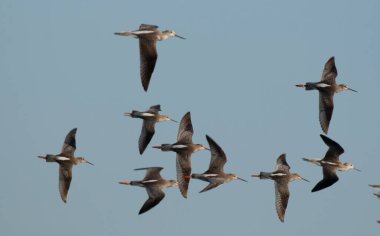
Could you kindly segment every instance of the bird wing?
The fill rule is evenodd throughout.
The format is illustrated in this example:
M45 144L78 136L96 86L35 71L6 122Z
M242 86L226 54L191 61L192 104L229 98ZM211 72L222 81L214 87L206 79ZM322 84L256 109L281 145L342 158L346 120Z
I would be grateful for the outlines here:
M139 150L140 154L144 154L143 153L150 142L155 132L155 121L144 120L142 126L141 135L140 133L139 142Z
M149 197L144 204L140 210L139 213L140 214L144 213L151 209L160 203L165 196L165 193L156 187L152 187L146 187L146 190L149 196Z
M224 171L224 166L227 161L227 158L224 152L220 146L210 137L207 135L206 134L207 143L208 141L210 147L211 153L211 158L209 168L207 172L208 173L216 174L223 173Z
M323 131L323 132L327 134L329 127L330 119L331 121L334 106L333 99L334 93L329 92L325 91L319 91L319 119L321 127Z
M207 191L215 188L222 184L222 182L212 182L214 183L209 183L204 189L200 191L200 193L205 192Z
M336 168L335 168L331 166L323 166L323 179L319 182L316 185L312 190L312 192L315 192L326 188L332 185L338 181L339 179L337 175L336 174Z
M150 113L154 114L158 114L159 112L160 111L161 111L160 105L153 105L155 106L151 106L147 111L144 111Z
M190 176L191 174L191 154L186 154L188 155L177 153L176 160L177 179L179 188L181 193L186 199L190 180L190 178L185 178L185 176Z
M338 162L339 160L339 156L344 153L344 149L336 142L326 136L321 134L321 137L324 142L329 148L324 157L323 160L326 161Z
M156 41L156 40L149 38L145 38L139 37L140 55L140 70L141 80L144 90L147 91L150 82L151 76L154 70L157 58Z
M134 169L135 171L138 170L146 170L146 173L144 178L143 181L150 180L158 180L162 179L160 172L163 168L164 167L147 167L143 168Z
M63 154L67 156L68 157L73 157L76 149L76 137L75 139L77 128L74 128L68 133L65 139L64 143L62 147L61 154Z
M154 25L145 24L141 24L139 28L139 30L154 30L158 29L158 26Z
M183 143L187 143L185 144L192 143L193 129L192 123L191 120L191 116L190 112L187 112L182 118L180 122L179 131L178 129L177 141L181 141Z
M332 85L332 84L336 84L337 70L335 65L335 61L334 57L331 57L326 63L324 67L323 74L322 72L321 82Z
M276 209L278 216L281 222L284 222L284 219L290 193L289 192L287 179L281 178L276 180L275 181L275 193L276 197L275 201Z
M286 160L286 154L281 154L277 159L276 164L275 171L282 171L289 172L290 166L288 164Z
M59 171L59 189L62 200L66 203L67 202L67 198L68 192L72 178L72 166L74 166L70 163L63 163L65 164L60 164Z

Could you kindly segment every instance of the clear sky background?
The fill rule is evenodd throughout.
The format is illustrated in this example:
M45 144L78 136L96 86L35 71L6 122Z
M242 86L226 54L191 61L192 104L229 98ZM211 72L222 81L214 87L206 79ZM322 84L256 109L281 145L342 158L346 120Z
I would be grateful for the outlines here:
M379 233L380 203L372 194L369 183L379 183L380 102L380 1L151 1L1 0L0 5L0 132L1 154L0 177L0 235L115 235L285 235L375 235ZM245 178L250 182L235 181L208 192L197 194L207 183L195 180L191 181L188 200L184 199L176 188L167 189L165 199L151 211L139 216L138 212L148 196L143 188L119 185L118 181L141 180L145 174L132 169L149 166L163 166L162 177L175 180L175 154L148 148L143 156L139 156L137 144L142 121L123 117L123 113L133 109L144 110L154 104L161 104L162 112L178 120L189 110L192 115L195 142L206 144L205 134L209 134L224 149L229 159L224 169ZM348 91L335 95L335 108L328 135L346 149L340 160L354 163L362 172L350 171L339 173L340 181L333 186L317 193L309 192L322 177L321 168L302 161L302 157L323 157L327 148L320 138L321 130L318 119L318 93L297 88L293 84L320 80L324 64L331 56L335 56L338 73L337 82L347 84L360 93ZM172 29L187 40L175 38L157 44L159 55L148 93L143 91L139 76L139 52L137 39L115 36L113 32L137 29L141 23L156 24L163 30ZM58 190L58 164L42 162L34 156L50 153L59 153L65 136L74 127L78 127L76 155L85 157L96 165L75 166L67 205L61 201ZM274 181L261 181L250 177L251 173L274 170L276 157L285 152L292 171L299 173L312 182L297 181L290 184L291 194L284 224L279 222L274 205ZM157 125L156 133L149 146L175 141L178 123L166 122ZM193 172L200 173L207 169L211 153L204 151L193 155Z

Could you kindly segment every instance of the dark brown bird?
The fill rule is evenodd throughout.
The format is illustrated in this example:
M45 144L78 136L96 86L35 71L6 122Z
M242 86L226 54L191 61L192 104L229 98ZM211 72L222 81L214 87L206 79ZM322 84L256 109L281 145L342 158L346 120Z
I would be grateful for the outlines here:
M276 162L276 167L274 172L262 172L258 175L252 175L252 177L257 177L261 179L271 179L275 181L276 209L279 218L281 222L285 222L284 221L285 214L290 194L289 190L288 185L292 181L301 179L305 181L310 182L305 179L297 173L290 173L289 171L290 167L286 160L286 155L282 153L278 158Z
M55 162L59 164L59 189L62 200L66 203L67 199L68 192L72 178L72 169L73 165L77 165L82 163L86 163L94 165L82 157L74 157L74 153L76 149L76 140L75 136L76 134L77 128L73 128L67 135L64 142L61 153L57 155L48 154L45 156L39 156L37 157L43 159L47 162Z
M128 116L134 118L138 118L143 119L143 123L141 132L138 143L139 145L139 151L141 155L142 155L152 138L155 133L155 124L158 122L168 121L170 120L176 122L178 122L165 115L160 115L159 112L160 110L161 112L160 105L154 105L156 106L151 106L147 111L141 112L133 110L131 113L124 113L125 116Z
M336 142L326 136L322 134L320 136L324 142L329 148L325 155L324 159L313 159L303 158L305 161L313 163L317 165L322 166L323 170L323 179L319 182L317 184L312 190L312 193L329 187L338 181L339 179L335 171L345 171L351 169L355 170L360 171L359 169L355 168L352 163L343 163L339 161L339 156L344 153L344 149Z
M209 144L211 152L211 158L209 168L207 171L202 174L191 174L191 178L197 179L209 182L209 185L204 188L200 193L210 190L217 187L222 184L230 182L230 181L238 179L247 182L247 181L241 178L234 174L228 174L224 173L224 166L227 161L227 157L221 147L210 137L206 134L206 138Z
M139 181L119 182L120 184L136 186L144 187L148 193L149 197L144 204L140 210L139 214L145 213L157 205L162 201L166 194L162 190L173 186L177 186L178 182L174 180L167 180L161 177L160 172L163 168L161 167L149 167L147 168L140 168L134 170L146 170L146 174L143 180Z
M151 76L154 70L157 58L156 42L164 40L174 36L182 39L186 39L176 34L176 32L171 30L166 30L161 32L156 25L141 24L138 30L130 32L116 32L115 35L127 36L131 36L139 39L140 53L140 68L141 80L144 90L147 91L151 78Z
M334 94L346 90L350 90L356 92L358 91L349 88L346 84L342 84L336 85L337 70L335 64L334 57L331 57L326 63L323 72L322 77L320 82L309 82L305 84L299 84L295 86L299 87L303 87L307 90L319 90L319 119L321 127L324 133L327 134L328 132L330 121L332 117L334 106L333 98Z
M179 184L179 188L181 193L183 197L187 198L188 188L190 179L185 177L191 176L191 157L192 153L202 150L209 150L201 144L194 144L192 140L193 133L193 129L190 112L187 112L183 117L180 122L177 138L177 142L173 144L163 144L159 146L153 146L153 148L161 149L163 151L172 151L176 152L176 160L177 180Z

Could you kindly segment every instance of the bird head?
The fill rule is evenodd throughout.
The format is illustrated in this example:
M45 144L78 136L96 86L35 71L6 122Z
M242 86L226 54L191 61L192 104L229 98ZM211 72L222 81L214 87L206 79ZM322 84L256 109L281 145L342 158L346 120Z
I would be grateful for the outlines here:
M195 144L195 151L206 150L210 150L210 149L206 147L201 144Z
M355 166L351 163L343 163L343 165L344 165L346 170L353 169L360 172L361 170L358 169L354 167Z
M304 178L300 175L298 173L294 173L292 176L292 177L290 181L299 180L303 180L307 182L311 182L309 181L308 180Z
M336 91L338 92L348 90L355 92L357 92L357 91L350 88L345 84L340 84L338 87L340 88Z

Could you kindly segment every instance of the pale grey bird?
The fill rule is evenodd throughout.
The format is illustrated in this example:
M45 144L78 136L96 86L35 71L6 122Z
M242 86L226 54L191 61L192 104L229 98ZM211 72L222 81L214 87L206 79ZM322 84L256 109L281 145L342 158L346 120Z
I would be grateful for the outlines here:
M310 162L323 167L323 179L319 182L317 184L311 191L314 192L324 189L336 183L339 179L335 171L346 171L350 169L355 169L353 170L361 171L354 167L353 163L343 163L339 161L339 156L344 153L344 149L336 142L321 133L321 137L324 142L329 148L325 155L324 159L313 159L303 158L304 161Z
M230 181L238 179L247 182L247 181L241 178L234 174L228 174L224 173L224 166L227 161L227 157L221 147L210 137L207 134L206 136L211 152L211 158L209 168L207 171L202 174L191 174L191 178L197 179L205 181L209 183L200 193L210 190L217 187L222 184L230 182ZM190 179L190 176L186 177Z
M350 88L344 84L336 84L337 71L335 63L334 57L331 57L326 63L323 72L322 77L320 82L309 82L305 84L299 84L295 86L299 87L303 87L307 90L319 90L319 119L321 127L324 133L327 134L328 132L330 121L332 117L334 106L333 98L334 94L346 90L350 90L356 92L357 91Z
M181 193L183 197L187 198L188 188L190 179L191 178L187 177L191 175L191 157L192 153L202 150L209 150L201 144L194 144L192 140L193 133L193 129L190 112L187 112L183 117L180 122L177 138L177 142L173 144L163 144L159 146L153 146L153 148L161 149L163 151L171 151L176 152L176 162L177 180L179 184L179 188Z
M115 32L115 35L127 36L131 36L135 38L139 39L140 53L140 68L141 80L144 90L147 91L151 78L151 76L154 70L157 58L156 42L164 40L174 36L182 39L186 39L176 34L176 32L171 30L166 30L161 32L156 25L141 24L138 30L130 32Z
M286 211L290 194L289 190L288 185L292 181L301 179L305 181L310 182L305 179L297 173L290 173L289 171L290 167L286 160L286 155L282 153L278 158L276 162L275 172L261 172L257 175L252 175L252 177L257 177L261 179L270 179L274 180L275 184L275 194L276 198L275 203L278 216L281 222L284 222L285 213Z
M132 112L128 113L124 113L125 116L128 116L134 118L138 118L143 119L143 123L142 128L138 142L139 146L139 151L141 155L142 155L150 141L155 133L155 125L157 122L172 121L179 123L168 116L159 114L159 111L161 111L160 105L153 105L155 106L151 106L148 110L142 112L134 110Z
M74 157L74 153L76 149L76 137L75 139L77 128L73 128L67 135L64 142L61 153L57 155L48 154L45 156L39 156L37 157L43 159L47 162L55 162L59 164L59 189L62 200L66 203L67 201L67 197L70 185L72 178L72 169L73 165L77 165L82 163L86 163L94 165L82 157Z
M140 210L139 214L145 213L157 205L162 201L166 194L162 190L173 186L177 186L178 182L174 180L167 180L161 177L160 172L163 168L161 167L148 167L146 168L139 168L134 170L146 170L146 173L144 179L140 181L120 182L120 184L144 187L148 193L149 197L144 204Z

